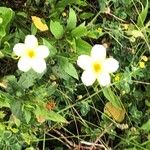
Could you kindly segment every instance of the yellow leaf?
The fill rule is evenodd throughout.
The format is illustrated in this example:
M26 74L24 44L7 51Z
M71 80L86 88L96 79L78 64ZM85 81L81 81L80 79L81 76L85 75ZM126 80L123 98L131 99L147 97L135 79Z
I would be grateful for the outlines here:
M118 122L122 122L124 120L125 116L125 110L123 109L119 109L114 106L113 106L111 102L107 102L104 108L104 113L106 114L110 117L114 119L114 120Z
M32 21L38 30L39 29L41 31L47 31L48 30L48 26L44 23L42 22L41 18L40 18L36 16L31 16L32 20Z

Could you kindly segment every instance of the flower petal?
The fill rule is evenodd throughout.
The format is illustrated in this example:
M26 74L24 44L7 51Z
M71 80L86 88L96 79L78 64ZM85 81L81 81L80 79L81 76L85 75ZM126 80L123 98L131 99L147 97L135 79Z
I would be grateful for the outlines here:
M30 62L27 58L20 58L20 60L18 62L18 66L19 70L26 72L30 70L31 67Z
M79 56L77 61L77 65L84 70L85 70L91 66L91 57L87 55L82 55L80 56Z
M109 73L113 73L113 72L117 71L117 70L119 67L119 63L116 59L112 58L109 58L105 59L105 60L103 65L105 66L103 66L105 71Z
M27 35L25 38L25 42L26 46L28 46L30 48L34 48L38 46L38 42L36 37L33 35Z
M89 86L90 86L95 82L96 78L94 74L90 71L86 71L88 70L84 71L81 77L81 79L84 85Z
M100 85L105 86L109 85L111 83L111 79L109 74L107 73L103 73L99 74L97 78Z
M21 43L17 43L19 44L15 44L15 46L13 48L14 53L18 56L24 55L23 54L26 48L25 44Z
M31 66L34 71L38 73L41 73L45 71L46 69L46 64L44 59L34 59L33 61L32 59L32 63Z
M91 51L91 55L94 60L104 60L106 57L106 49L103 45L97 44L95 45L94 45Z
M49 51L48 47L44 45L41 45L37 47L36 50L39 58L40 57L41 58L45 58L49 55Z

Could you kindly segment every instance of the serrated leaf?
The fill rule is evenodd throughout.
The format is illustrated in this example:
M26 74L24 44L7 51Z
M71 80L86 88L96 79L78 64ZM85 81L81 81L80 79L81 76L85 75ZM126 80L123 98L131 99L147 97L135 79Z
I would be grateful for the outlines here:
M48 114L48 119L52 120L53 121L63 123L67 123L67 121L64 117L57 113L53 111L50 111Z
M9 109L10 105L7 99L5 99L1 98L1 95L0 98L0 108L4 107L8 107Z
M78 75L76 70L74 66L72 66L74 65L70 63L67 58L63 57L60 57L59 59L60 65L65 72L71 76L78 80Z
M70 30L74 29L76 27L77 19L75 11L71 8L70 7L69 16L69 17L67 21L67 29Z
M109 88L111 87L107 87L102 89L104 95L116 108L121 109L122 109L119 97L115 95L115 93Z
M13 115L11 118L13 121L13 116L15 116L17 118L21 120L23 118L22 105L22 101L20 100L16 100L12 102L11 102L10 106L12 114Z
M65 66L64 71L70 75L71 76L77 79L78 81L78 75L76 70L74 66L72 65L74 64L68 63L69 64Z
M5 107L6 107L10 108L10 102L12 99L9 94L3 93L5 92L0 91L0 108Z
M145 19L146 19L148 12L148 0L147 1L145 8L144 9L142 5L142 10L138 17L137 24L138 27L143 27Z
M26 122L28 124L31 119L31 112L26 110L23 111Z
M11 149L17 150L21 150L22 148L22 146L18 143L14 143L16 144L11 145Z
M66 123L67 123L66 119L64 117L57 113L51 110L52 111L47 111L47 109L45 109L42 107L36 106L36 108L34 112L34 113L36 116L38 122L41 123L42 123L46 120L50 120L55 122Z
M6 33L8 30L9 25L14 15L14 13L12 9L4 7L0 7L0 16L1 20L0 29L0 41L6 34Z
M85 54L90 55L90 54L92 47L89 43L85 41L80 38L75 40L76 44L76 50L78 54L78 55Z
M82 37L87 35L87 30L84 24L84 23L78 26L78 27L73 30L72 29L71 35L76 38Z
M150 118L147 122L142 125L141 129L142 129L148 132L150 131Z
M50 24L50 29L52 33L56 39L61 39L64 33L64 30L62 25L57 21L52 21L51 19Z
M57 53L57 49L50 43L51 42L43 38L43 44L49 48L50 52L49 56L50 54L50 57L52 57Z
M87 19L92 18L90 17L94 16L94 14L89 12L84 12L80 14L80 18L84 20Z
M34 85L34 83L36 79L40 79L43 75L44 74L39 74L35 72L32 70L29 71L24 73L23 73L20 78L18 82L18 84L22 89L26 89Z

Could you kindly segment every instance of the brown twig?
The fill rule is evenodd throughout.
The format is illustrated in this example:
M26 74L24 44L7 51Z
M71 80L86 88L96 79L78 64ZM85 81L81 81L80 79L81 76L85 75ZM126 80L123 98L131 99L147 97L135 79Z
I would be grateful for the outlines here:
M113 124L112 122L107 128L105 128L103 132L98 136L96 140L91 147L90 150L94 150L93 149L98 142L100 138L104 135ZM106 148L105 146L105 150L108 150Z

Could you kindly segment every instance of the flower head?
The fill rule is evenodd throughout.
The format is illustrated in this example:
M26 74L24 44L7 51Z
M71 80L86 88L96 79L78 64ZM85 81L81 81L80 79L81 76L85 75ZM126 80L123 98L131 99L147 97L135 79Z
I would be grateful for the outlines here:
M141 60L142 60L146 62L148 61L148 60L147 56L143 55L141 58Z
M100 85L104 86L109 85L111 80L110 77L109 73L113 73L114 72L119 68L119 64L117 60L113 58L106 58L106 48L102 45L97 44L92 48L91 52L91 56L86 55L82 55L78 57L77 63L79 67L81 67L84 71L81 77L82 82L87 86L88 86L92 85L95 81L97 79Z
M42 73L46 68L46 64L44 59L49 55L49 50L46 46L42 45L38 45L38 43L37 38L33 35L27 35L24 43L19 43L14 46L13 50L16 55L20 57L19 61L18 62L18 66L19 70L26 72L30 70L31 68L35 71L39 73Z
M143 69L143 68L147 67L145 65L145 62L141 61L139 63L139 67Z

